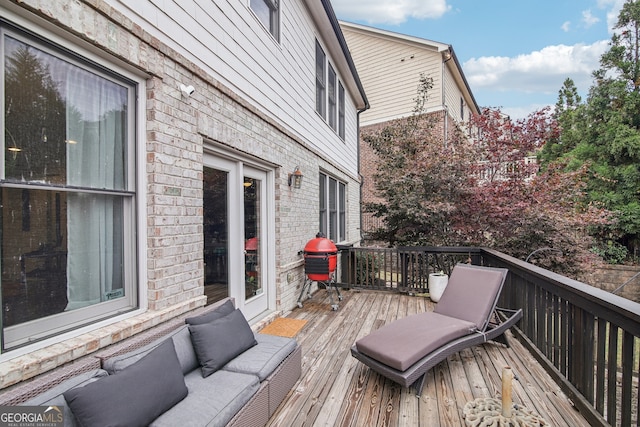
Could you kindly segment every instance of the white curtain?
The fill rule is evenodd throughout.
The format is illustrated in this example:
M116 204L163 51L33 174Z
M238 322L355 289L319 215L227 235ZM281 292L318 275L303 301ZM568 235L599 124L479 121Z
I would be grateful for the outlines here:
M99 76L73 66L69 73L66 84L67 120L67 155L66 160L67 186L98 189L124 189L124 138L126 128L124 107L127 99L127 90ZM68 301L67 310L72 310L105 301L112 290L122 288L122 203L119 197L71 191L67 193L67 222L68 250L67 263Z

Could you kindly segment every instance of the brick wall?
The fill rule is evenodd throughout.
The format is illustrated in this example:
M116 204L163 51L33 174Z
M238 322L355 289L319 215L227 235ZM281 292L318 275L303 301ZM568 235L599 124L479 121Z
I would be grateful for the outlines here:
M321 169L347 183L349 208L347 233L349 241L356 242L360 240L359 207L359 178L343 171L284 127L260 113L257 109L187 59L165 45L102 0L85 1L63 0L52 2L27 0L14 3L26 11L41 16L67 34L70 41L77 36L116 61L121 61L147 74L144 141L146 156L142 164L147 179L146 188L138 189L146 195L146 260L137 267L145 270L148 310L142 314L43 348L2 355L0 366L0 389L86 355L205 304L203 269L203 162L205 149L212 144L273 165L275 184L275 286L277 309L285 312L294 308L304 277L302 257L298 254L318 230L318 174ZM287 186L288 175L297 165L305 178L301 190ZM193 84L195 91L191 97L183 98L178 88L181 83Z

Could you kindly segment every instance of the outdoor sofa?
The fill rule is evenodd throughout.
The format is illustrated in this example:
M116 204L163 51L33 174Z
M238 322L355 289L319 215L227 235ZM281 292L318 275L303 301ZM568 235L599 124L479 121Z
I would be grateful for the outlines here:
M56 406L64 411L65 426L134 425L169 426L264 426L301 375L301 348L295 339L254 333L240 311L235 309L232 299L228 298L213 305L189 314L102 350L98 354L46 374L32 381L0 394L0 405Z

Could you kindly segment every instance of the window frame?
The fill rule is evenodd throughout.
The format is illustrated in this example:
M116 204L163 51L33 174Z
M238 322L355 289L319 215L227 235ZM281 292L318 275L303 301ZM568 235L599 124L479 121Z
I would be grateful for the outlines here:
M1 352L5 353L27 344L52 339L80 328L105 320L146 308L146 290L140 288L140 283L144 283L146 275L139 267L139 260L144 253L143 237L139 235L145 232L139 212L144 195L139 193L144 186L144 172L140 170L138 162L141 157L139 142L144 132L139 126L143 121L140 115L144 108L144 99L138 94L145 89L144 79L104 57L97 55L77 44L48 32L43 28L36 28L28 22L13 22L2 19L0 23L0 49L3 53L0 74L3 87L5 83L5 67L4 44L7 36L33 47L71 65L82 69L127 88L127 116L124 167L125 185L123 189L113 190L38 182L19 182L5 179L5 148L8 143L5 139L5 99L1 99L0 127L4 130L0 134L0 143L3 148L0 158L0 188L40 191L55 193L80 194L117 197L122 201L123 209L121 220L123 224L123 234L124 264L122 268L124 296L85 307L35 319L31 321L6 327L0 323L2 330Z
M344 141L345 137L345 95L344 86L332 63L328 58L317 37L315 43L315 57L316 103L315 107L316 111L336 134Z
M249 0L247 5L257 19L262 25L271 35L277 42L280 42L280 0ZM263 3L269 10L269 25L266 24L251 4L255 1Z
M339 82L338 87L338 133L339 137L343 140L345 139L345 90L342 82Z
M320 172L319 177L319 231L334 242L342 242L346 241L346 231L347 227L346 212L346 202L347 184L333 176L324 172Z
M318 40L316 40L315 49L315 68L316 90L316 111L322 118L326 120L326 107L327 103L326 96L326 55Z
M333 67L330 62L328 65L327 88L327 120L330 127L336 132L337 130L337 76Z

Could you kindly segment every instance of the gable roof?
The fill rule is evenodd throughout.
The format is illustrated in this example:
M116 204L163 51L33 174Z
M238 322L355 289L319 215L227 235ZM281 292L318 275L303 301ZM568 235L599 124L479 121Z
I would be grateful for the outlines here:
M464 89L469 100L469 107L476 113L480 113L481 110L476 101L452 45L422 38L367 26L344 21L338 21L341 26L366 34L372 37L377 37L388 40L414 46L421 49L430 50L445 55L449 55L452 60L447 60L445 64L457 82L459 87Z

